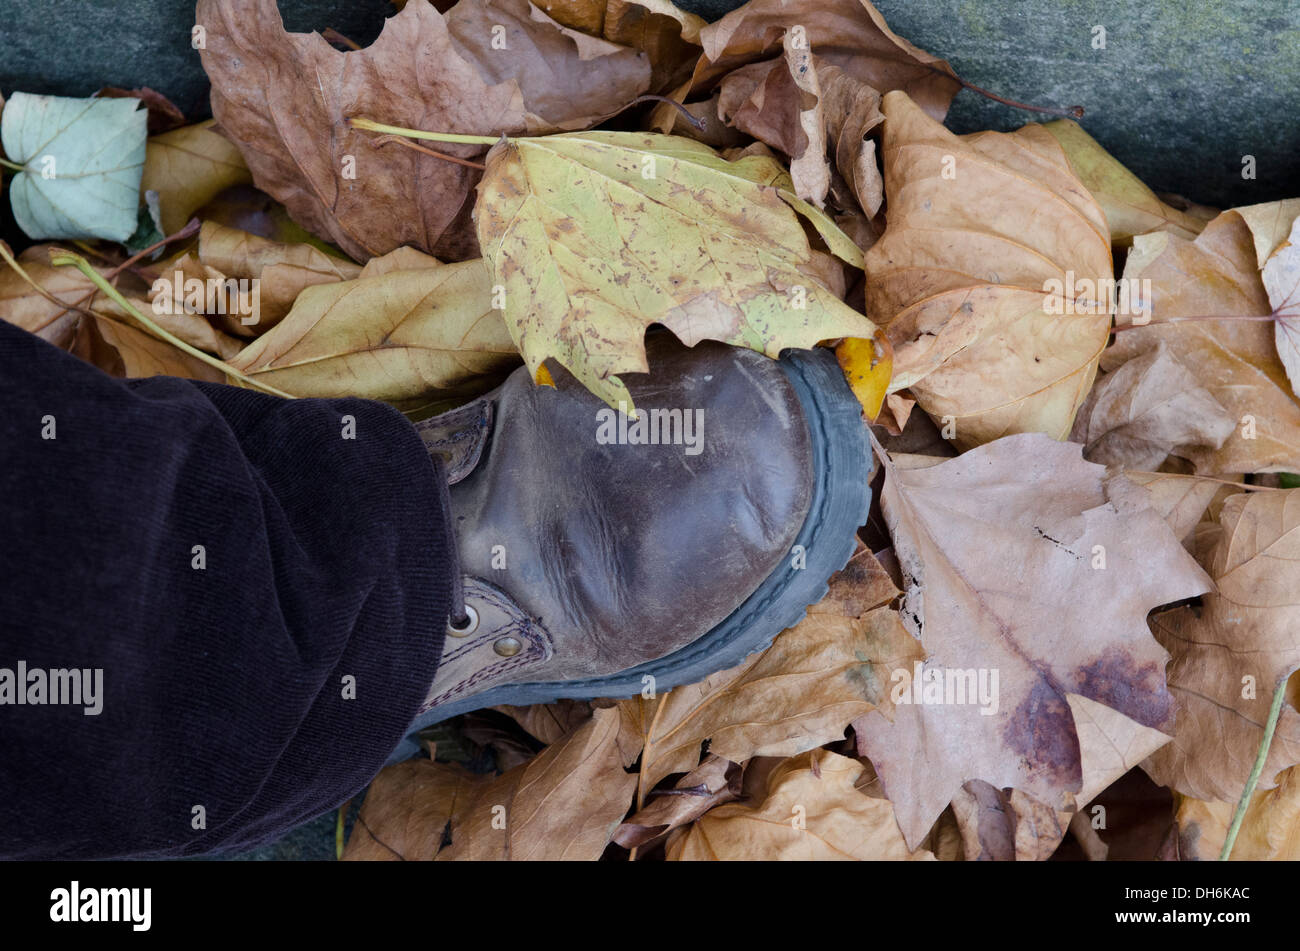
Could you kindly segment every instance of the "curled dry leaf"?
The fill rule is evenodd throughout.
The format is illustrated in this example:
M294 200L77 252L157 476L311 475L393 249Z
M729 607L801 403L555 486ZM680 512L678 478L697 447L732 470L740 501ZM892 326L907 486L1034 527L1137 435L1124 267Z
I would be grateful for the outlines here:
M974 780L965 784L953 799L952 806L961 836L964 856L967 861L1042 861L1050 858L1064 838L1070 819L1069 812L1058 812L1017 789L1000 790L983 781Z
M933 860L931 852L909 850L903 841L889 800L869 797L857 787L872 776L870 768L859 761L819 748L783 762L768 776L766 798L757 806L734 802L711 810L690 826L672 835L666 851L669 861L730 860Z
M729 163L703 144L677 137L638 133L596 132L503 141L489 153L476 213L479 240L495 284L504 287L506 324L534 378L545 359L552 358L608 404L633 410L633 400L616 373L647 371L644 337L648 325L661 322L689 346L707 338L754 349L776 358L786 347L809 347L839 337L871 337L875 328L828 287L824 256L811 247L801 219L808 219L837 254L850 261L861 254L827 216L791 194L788 176L775 161L758 155Z
M467 772L462 766L423 759L412 759L385 767L368 787L363 805L342 857L346 861L430 861L436 857L441 848L450 818L486 779Z
M796 46L789 32L783 41L784 57L775 61L750 64L728 75L720 86L718 112L738 129L785 153L791 160L791 176L798 196L821 206L833 183L827 152L867 218L876 215L883 201L883 182L876 164L875 143L864 137L884 119L879 109L880 93L831 63L813 55L806 45Z
M237 147L216 130L214 119L150 137L148 141L141 187L142 192L153 191L158 193L162 230L169 235L179 231L197 211L227 188L252 182L252 177Z
M909 388L920 406L935 418L952 417L958 447L969 448L1010 433L1036 431L1064 439L1090 387L1110 331L1110 300L1103 290L1113 282L1110 245L1103 213L1070 169L1059 144L1038 125L1029 125L1011 134L953 135L900 92L885 95L884 158L889 211L887 231L866 255L867 313L885 328L895 349L893 390Z
M257 310L254 330L260 333L276 325L290 310L301 291L310 286L352 280L361 275L363 268L350 261L329 255L308 244L296 244L273 241L250 233L211 222L204 222L200 232L198 258L202 264L225 277L257 281Z
M1224 501L1217 526L1206 526L1198 533L1197 550L1218 591L1203 596L1200 607L1180 607L1152 618L1151 630L1172 656L1168 672L1169 686L1178 706L1173 742L1155 754L1143 765L1152 779L1194 799L1236 802L1245 786L1277 686L1300 667L1300 611L1295 595L1300 588L1300 489L1235 494ZM1272 788L1280 771L1300 762L1300 714L1291 703L1284 705L1259 784L1261 789Z
M739 764L757 756L791 756L842 738L849 723L879 705L888 705L888 672L921 656L920 650L899 623L897 613L886 605L898 594L881 565L864 548L831 580L828 593L799 624L781 633L767 650L696 684L680 686L652 700L640 698L619 702L625 718L643 740L640 781L641 799L667 774L693 770L699 763L701 745L707 738L710 752Z
M636 759L638 748L634 738L625 731L622 713L614 708L596 709L591 719L568 736L543 750L536 758L474 788L472 797L465 798L451 819L450 842L438 855L438 860L596 860L601 856L629 807L636 784L636 773L625 771Z
M206 28L207 42L201 56L212 86L212 109L224 133L238 144L258 186L286 205L295 219L361 261L405 245L459 260L477 255L468 218L477 171L350 129L345 120L360 115L398 126L491 135L584 128L644 92L651 78L645 54L563 30L523 0L461 0L455 17L444 17L425 0L413 0L387 22L377 42L363 50L342 53L317 34L287 34L274 0L199 0L197 22ZM446 146L440 150L464 158L480 153L482 147ZM493 25L504 26L508 51L493 47ZM512 77L545 76L527 87Z
M1044 124L1043 128L1052 134L1062 146L1072 169L1103 209L1113 245L1124 246L1131 244L1134 236L1154 231L1165 231L1191 241L1204 229L1205 219L1165 203L1073 120L1059 119Z
M752 0L699 31L704 54L695 70L690 92L708 91L725 75L744 65L769 58L780 52L787 33L795 34L792 39L850 77L882 93L902 89L934 119L941 120L961 85L947 63L916 47L890 30L882 16L867 0L823 0L794 12L786 0Z
M699 766L685 775L671 788L652 792L647 804L620 825L613 838L616 843L627 849L637 848L671 831L694 821L716 806L733 801L740 797L742 766L711 753L704 757Z
M470 261L416 270L398 270L378 276L318 285L302 290L287 317L240 352L230 363L248 375L297 396L354 396L383 400L401 407L427 403L429 398L462 395L483 388L484 379L504 375L518 360L500 311L492 307L492 291L482 261Z
M1237 426L1218 449L1189 451L1187 456L1201 476L1274 471L1300 471L1300 411L1275 346L1272 321L1245 318L1268 316L1272 309L1260 277L1251 229L1238 211L1226 211L1210 222L1193 242L1163 231L1136 237L1125 266L1123 281L1151 282L1141 294L1149 304L1150 324L1142 325L1129 314L1117 313L1115 343L1102 354L1101 367L1109 373L1164 341L1169 351L1237 422Z
M643 51L649 58L654 72L650 92L664 93L676 88L689 76L700 53L699 35L706 22L694 14L678 8L668 0L536 0L534 4L562 25L623 46Z
M1084 444L1084 457L1093 462L1128 470L1156 470L1171 453L1180 456L1218 449L1233 431L1237 422L1209 391L1199 385L1195 376L1161 344L1118 368L1098 382L1078 416L1071 438Z
M1084 767L1094 744L1148 752L1155 732L1168 721L1171 703L1164 681L1165 652L1151 637L1144 620L1149 609L1206 591L1209 582L1138 488L1109 492L1103 467L1083 461L1078 444L1058 443L1038 433L1007 437L937 465L904 471L888 463L881 502L907 586L901 616L930 656L917 677L913 667L892 674L893 722L876 712L855 723L860 748L875 764L909 843L918 843L965 782L979 778L1000 789L1017 788L1054 809L1068 809L1095 784ZM1081 698L1124 715L1122 720L1105 720Z

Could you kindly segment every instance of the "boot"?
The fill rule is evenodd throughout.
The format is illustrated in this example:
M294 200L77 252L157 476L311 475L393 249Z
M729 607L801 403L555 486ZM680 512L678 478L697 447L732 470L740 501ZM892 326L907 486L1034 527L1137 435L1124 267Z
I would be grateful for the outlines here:
M646 338L650 373L624 375L639 419L609 408L565 374L553 388L535 385L522 367L495 390L465 406L417 424L426 445L444 460L461 575L435 681L413 729L481 707L632 695L695 682L764 648L826 593L828 577L847 562L870 503L871 453L859 406L829 351L788 351L778 362L752 351L706 342L689 349L665 332Z

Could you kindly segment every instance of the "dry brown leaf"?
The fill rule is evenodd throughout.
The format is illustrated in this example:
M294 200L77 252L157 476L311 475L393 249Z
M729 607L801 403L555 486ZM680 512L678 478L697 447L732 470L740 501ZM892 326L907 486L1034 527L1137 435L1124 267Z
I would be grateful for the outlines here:
M1272 321L1233 318L1270 315L1272 309L1260 277L1251 229L1238 211L1227 211L1209 223L1194 242L1163 232L1136 236L1123 273L1124 281L1149 281L1150 324L1136 325L1131 315L1117 314L1115 343L1102 354L1101 367L1109 373L1163 341L1173 355L1238 423L1219 449L1189 453L1198 474L1209 475L1278 471L1300 471L1300 411L1276 349Z
M728 75L720 86L718 113L742 131L785 153L791 160L790 172L798 196L821 205L831 189L832 180L827 151L865 216L875 216L883 201L883 184L875 157L875 143L864 138L884 118L879 109L880 93L837 67L812 54L806 46L793 46L791 34L786 34L782 59L751 64Z
M1275 320L1274 328L1276 349L1290 381L1293 395L1300 386L1300 198L1234 209L1250 229L1255 242L1256 256L1262 279Z
M288 313L300 292L308 286L355 279L361 274L363 268L350 261L329 255L308 244L295 244L273 241L250 233L211 222L204 222L200 232L198 258L201 263L227 277L259 281L258 310L253 327L259 333L273 327Z
M383 400L403 407L482 389L485 378L503 375L519 361L499 310L493 308L488 275L481 261L468 261L420 270L400 270L374 277L311 286L301 292L287 317L244 349L231 363L246 374L296 396L355 396Z
M883 325L895 348L894 390L909 388L920 406L936 419L951 418L958 447L969 448L1010 433L1036 431L1064 439L1089 389L1109 333L1110 299L1099 292L1098 282L1113 280L1109 239L1102 211L1071 171L1058 143L1037 124L1012 132L954 136L899 92L884 97L884 158L889 212L886 233L866 254L868 315Z
M624 769L636 760L637 746L624 730L620 710L608 708L594 711L592 719L565 738L543 750L536 758L476 787L451 818L450 843L438 854L438 860L595 860L600 857L630 805L637 775Z
M1169 687L1178 705L1173 743L1154 754L1143 766L1154 780L1194 799L1237 801L1254 761L1276 687L1300 667L1300 609L1295 600L1300 587L1300 490L1271 490L1232 495L1223 504L1218 523L1197 533L1197 550L1218 591L1203 596L1200 607L1181 607L1151 618L1152 631L1173 657L1168 670ZM1300 716L1293 704L1284 704L1259 786L1269 790L1281 770L1300 762Z
M423 759L411 759L386 767L370 784L356 824L341 858L346 861L431 861L440 851L448 823L463 801L472 796L476 787L486 781L485 777L470 774L460 766Z
M871 775L870 768L860 762L819 748L781 763L768 777L766 798L758 805L734 803L716 808L670 838L666 858L676 861L732 860L933 860L929 851L909 851L902 839L890 801L865 795L856 786Z
M1252 860L1291 861L1300 860L1300 767L1292 767L1280 774L1276 789L1254 793L1238 833L1231 855L1232 860ZM1218 858L1236 807L1234 803L1206 802L1187 797L1178 797L1177 820L1181 858L1185 860L1214 860Z
M964 783L979 778L1000 789L1016 788L1054 809L1075 808L1075 796L1089 792L1085 753L1095 744L1139 750L1168 718L1171 704L1164 677L1165 653L1146 630L1148 610L1207 590L1208 580L1136 486L1109 493L1104 468L1083 461L1078 444L1058 443L1039 433L1002 438L938 465L904 471L889 463L881 501L907 585L901 616L930 656L918 681L912 668L892 674L893 723L876 712L855 724L860 748L877 767L909 843L918 843ZM1124 714L1129 724L1101 720L1096 710L1071 702L1076 695Z
M124 363L124 375L129 378L142 378L160 375L171 376L222 383L230 383L225 374L206 363L136 327L96 315L96 328L106 343L115 348ZM137 306L142 309L148 305L137 301Z
M526 732L541 742L548 745L558 741L591 718L593 708L590 702L563 699L547 704L535 704L523 707L506 705L493 708L515 720Z
M1057 119L1042 126L1061 143L1071 167L1103 209L1113 245L1129 245L1135 235L1160 230L1169 232L1188 240L1194 239L1203 229L1206 219L1165 203L1076 123L1068 119Z
M1084 457L1092 462L1124 469L1156 471L1171 453L1184 457L1190 452L1209 452L1219 448L1235 428L1236 421L1228 412L1169 351L1162 342L1154 348L1124 364L1098 382L1078 416L1071 438L1084 444Z
M742 766L710 753L704 757L699 766L679 779L672 788L653 791L647 804L620 825L612 839L626 849L638 848L657 838L694 821L716 806L736 800L740 794Z
M699 32L706 24L704 20L692 13L679 9L667 0L535 0L535 4L562 25L617 44L646 52L652 65L653 75L650 92L664 93L680 85L689 75L700 53Z
M147 143L141 192L153 191L158 194L162 230L170 235L184 227L194 213L227 188L252 182L252 177L237 147L216 130L214 119L150 137Z
M892 32L879 12L866 0L826 0L794 10L786 0L752 0L699 31L704 52L692 80L691 92L710 91L719 79L741 66L773 57L781 48L787 33L793 34L792 39L859 82L883 93L902 89L937 121L943 118L954 95L962 88L948 64L920 49Z
M286 34L274 0L199 0L197 22L207 30L202 62L213 86L211 106L224 132L238 144L258 186L286 205L296 220L361 261L405 245L458 260L477 254L469 214L478 172L349 128L345 120L359 115L397 126L482 135L537 133L584 128L644 92L650 81L650 64L643 53L561 29L524 0L462 0L446 18L424 0L411 0L368 49L346 52L334 49L318 34ZM484 152L479 146L443 146L437 150L465 158ZM494 48L494 37L504 37L507 49Z
M896 611L884 605L898 593L869 551L862 550L830 582L830 591L799 624L778 635L769 649L696 684L681 686L650 700L639 698L619 703L631 727L644 738L640 785L642 797L668 774L689 771L698 765L702 741L710 740L709 751L737 763L759 756L792 756L841 738L850 722L881 704L887 705L888 671L922 656L917 646L900 625Z
M1019 790L1000 790L983 781L975 780L965 784L953 799L952 808L961 834L964 856L967 861L1044 861L1054 853L1064 837L1070 820L1070 812L1058 812Z
M1164 518L1179 539L1186 545L1195 528L1215 502L1238 490L1219 481L1188 475L1150 472L1126 471L1120 477L1140 485L1148 492L1151 506Z

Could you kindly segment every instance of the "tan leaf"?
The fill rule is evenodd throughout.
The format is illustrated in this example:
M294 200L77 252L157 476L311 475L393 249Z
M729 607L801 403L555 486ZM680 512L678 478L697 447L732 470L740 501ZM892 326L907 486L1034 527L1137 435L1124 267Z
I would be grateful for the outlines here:
M435 762L427 759L412 759L386 767L370 784L356 824L341 858L346 861L431 861L438 855L450 818L486 779L469 773L459 765Z
M1037 431L1064 439L1089 389L1109 333L1110 300L1098 291L1113 280L1109 240L1103 213L1071 171L1058 143L1038 125L1011 132L954 136L899 92L885 95L884 158L889 211L887 231L866 255L868 315L883 325L895 348L894 391L906 388L933 418L952 417L957 445L965 449L1010 433Z
M1218 591L1203 596L1200 608L1184 607L1151 618L1152 631L1173 657L1168 669L1169 687L1178 705L1174 742L1154 754L1143 766L1154 780L1194 799L1236 801L1245 786L1277 686L1300 667L1300 610L1295 596L1300 587L1300 489L1233 494L1223 503L1218 526L1197 540L1203 563ZM1279 771L1300 762L1300 715L1292 704L1285 704L1260 781L1260 789L1271 789Z
M677 781L673 788L655 791L646 805L621 824L613 838L616 843L628 849L637 848L671 831L694 821L716 806L731 802L739 797L741 769L739 765L711 753L703 758L700 765Z
M1152 472L1126 471L1120 477L1142 486L1149 494L1150 504L1166 521L1179 539L1185 544L1202 518L1216 500L1236 490L1222 482L1194 476Z
M860 750L872 759L895 806L908 843L918 843L964 783L979 778L999 789L1016 788L1055 810L1071 809L1088 784L1084 754L1094 738L1125 751L1144 742L1136 734L1165 724L1172 706L1163 675L1167 656L1145 627L1149 609L1206 591L1209 581L1136 487L1118 495L1107 491L1105 468L1083 461L1078 444L1058 443L1039 433L1004 438L937 465L905 471L888 464L881 502L907 586L901 616L931 657L922 670L899 670L892 676L893 722L875 712L855 725ZM1129 717L1126 733L1113 723L1091 737L1083 731L1072 694L1095 701Z
M227 188L252 182L252 176L237 147L214 128L216 121L211 120L150 137L147 143L141 190L158 192L162 229L169 235L181 229L198 210Z
M651 701L640 698L619 702L628 722L643 738L640 787L643 796L668 774L693 770L699 763L701 744L708 738L710 752L737 763L759 756L792 756L841 738L850 722L887 701L888 672L922 655L903 629L894 610L883 605L897 593L870 552L862 550L831 581L827 597L811 608L803 621L779 635L769 649L696 684L677 687Z
M667 859L677 861L725 860L933 860L928 851L909 851L904 843L890 801L866 795L855 786L871 773L860 761L817 748L783 763L768 778L766 798L757 806L735 803L715 808L669 840Z
M1291 861L1300 860L1300 767L1292 767L1280 774L1276 788L1254 793L1231 852L1231 860L1252 860ZM1187 797L1178 797L1177 820L1179 835L1180 857L1185 860L1217 860L1235 809L1235 803L1206 802Z
M196 22L206 27L206 47L200 54L212 85L212 107L223 131L238 144L258 186L286 205L296 220L361 261L404 245L460 260L477 254L469 218L477 172L350 128L345 120L358 115L399 126L491 135L583 128L644 92L651 78L645 54L585 37L581 45L524 0L463 0L446 18L424 0L413 0L387 22L373 46L345 53L329 46L319 34L286 34L274 0L199 0ZM493 48L493 24L505 27L509 54ZM446 146L439 150L465 159L483 151L482 147Z
M493 309L487 273L479 260L420 270L401 270L375 277L311 286L301 292L288 316L230 361L241 371L296 396L358 396L403 405L425 401L432 395L451 396L482 388L482 376L501 375L519 361L499 310Z
M223 383L229 382L226 375L202 361L136 327L96 315L96 328L106 343L116 349L124 364L126 378L141 378L162 375ZM137 306L144 308L146 304L139 302Z
M1126 314L1117 314L1115 343L1102 354L1101 367L1109 373L1163 341L1171 353L1239 424L1218 449L1190 452L1189 458L1201 476L1274 471L1300 471L1300 411L1276 349L1271 321L1233 318L1268 316L1272 309L1259 274L1251 228L1237 211L1228 211L1215 218L1193 242L1164 232L1136 236L1123 273L1124 281L1149 281L1150 324L1144 326Z
M1107 374L1094 388L1076 422L1075 434L1084 445L1084 457L1092 462L1127 469L1155 471L1171 453L1184 457L1190 452L1207 452L1220 448L1234 429L1237 421L1225 409L1170 352L1162 342L1156 347Z
M1135 235L1156 231L1167 231L1187 240L1193 240L1205 226L1205 220L1165 203L1076 123L1068 119L1059 119L1044 124L1043 128L1054 136L1063 148L1071 167L1103 209L1113 245L1129 245Z
M961 834L964 856L967 861L1044 861L1054 853L1064 838L1070 819L1070 812L1058 812L1019 790L1000 790L983 781L973 780L965 784L953 799L952 808Z
M255 326L260 333L277 324L290 310L299 293L308 286L354 279L361 274L363 268L350 261L328 255L308 244L295 244L273 241L251 233L205 221L200 232L198 255L200 262L229 277L258 281L258 310Z
M451 821L451 842L438 856L438 860L595 860L600 857L629 807L637 776L624 770L636 759L635 745L628 745L617 708L595 710L592 719L562 740L546 748L536 758L474 788L474 795L459 807Z
M504 705L493 708L512 718L527 732L541 742L548 745L558 741L591 718L593 708L590 702L561 699L549 704L535 704L523 707Z
M1300 385L1300 198L1234 209L1250 229L1255 242L1256 256L1262 279L1275 319L1274 333L1277 352L1286 370L1294 395Z

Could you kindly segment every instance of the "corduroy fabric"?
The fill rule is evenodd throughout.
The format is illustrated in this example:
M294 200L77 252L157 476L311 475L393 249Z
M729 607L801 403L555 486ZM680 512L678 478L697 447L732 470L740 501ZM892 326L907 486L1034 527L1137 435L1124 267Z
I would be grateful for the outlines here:
M284 400L244 389L174 378L121 381L0 320L0 667L103 669L103 710L88 717L81 706L0 704L0 858L77 858L192 855L254 847L341 803L364 787L399 741L435 675L449 608L454 549L439 489L443 473L403 415L381 403L355 399ZM355 419L355 439L344 439L346 415ZM203 546L204 568L195 568L195 546ZM356 699L344 697L351 677Z

